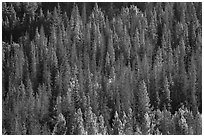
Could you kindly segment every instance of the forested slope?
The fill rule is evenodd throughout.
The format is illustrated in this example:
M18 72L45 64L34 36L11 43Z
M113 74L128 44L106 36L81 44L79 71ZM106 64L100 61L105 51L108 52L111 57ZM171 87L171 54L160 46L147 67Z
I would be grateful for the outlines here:
M61 4L47 3L2 3L2 82L2 134L99 134L181 134L202 134L202 9L202 3L145 3L142 11L134 3L117 5L111 2L112 10L101 9L102 3L94 3L94 7L90 12L89 3L71 4L71 11Z

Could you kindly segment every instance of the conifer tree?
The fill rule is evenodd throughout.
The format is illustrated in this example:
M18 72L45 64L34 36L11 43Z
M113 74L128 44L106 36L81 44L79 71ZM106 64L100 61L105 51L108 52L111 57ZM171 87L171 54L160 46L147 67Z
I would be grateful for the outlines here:
M66 131L66 127L64 126L66 126L66 122L64 117L61 112L58 116L58 120L57 123L56 123L52 133L52 135L65 135Z
M98 134L98 126L96 122L97 122L97 118L95 114L92 112L92 108L90 106L87 111L86 109L85 115L86 121L86 126L85 127L87 128L85 128L87 132L88 135L94 135Z
M83 5L83 9L82 16L83 24L86 25L87 21L86 7L86 3L84 1Z
M82 21L79 13L78 6L74 4L73 10L72 10L70 23L71 27L71 29L73 32L74 39L76 39L76 41L80 40L81 38L81 33L82 35L81 29L82 25Z
M77 110L77 114L76 112L75 115L76 124L74 128L75 131L74 132L75 134L82 135L86 135L87 134L84 128L84 123L83 125L84 121L82 117L82 113L80 108Z
M127 130L128 134L132 134L133 132L133 112L131 108L129 108L127 115Z
M114 117L113 126L114 130L113 128L114 133L112 134L117 135L123 135L122 123L118 115L117 111L116 110Z
M23 74L23 66L24 62L25 58L24 60L24 55L22 46L18 45L19 44L14 44L14 49L15 47L14 51L15 49L15 76L16 82L18 82L22 80Z
M150 104L149 104L150 102L149 97L147 91L146 85L144 81L144 80L140 82L138 94L138 106L139 120L140 122L144 121L144 117L145 113L149 113L150 109L149 106L150 108Z
M167 110L165 106L164 107L164 108L162 112L161 122L160 127L161 125L161 130L162 134L166 135L170 134L171 130L171 115L170 111Z
M150 134L150 121L151 123L150 118L148 113L145 113L144 118L144 123L142 125L142 134L146 135Z
M196 91L197 77L195 65L194 56L192 55L191 59L190 74L190 88L191 86L190 91L190 98L191 102L190 102L191 104L193 115L196 116L198 110L197 105L197 99L196 95L197 89Z
M164 83L164 90L165 94L164 92L165 96L165 101L164 101L166 105L168 108L167 109L169 110L171 106L170 102L171 104L171 92L169 88L169 84L168 79L166 76Z
M194 118L195 129L194 130L194 134L199 135L203 134L202 133L202 117L200 113L197 113L195 117Z
M98 131L98 133L102 135L106 135L107 133L107 127L105 125L104 119L102 115L100 115L99 118Z

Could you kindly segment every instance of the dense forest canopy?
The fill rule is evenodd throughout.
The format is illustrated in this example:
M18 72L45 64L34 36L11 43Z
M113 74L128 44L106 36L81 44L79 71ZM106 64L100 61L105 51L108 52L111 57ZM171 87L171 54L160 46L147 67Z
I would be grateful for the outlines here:
M135 3L131 2L117 3L51 3L31 2L27 3L17 2L2 2L2 106L2 134L82 134L98 134L102 135L113 134L166 134L202 134L202 19L202 3L191 2L187 3L171 3L167 2L161 3Z

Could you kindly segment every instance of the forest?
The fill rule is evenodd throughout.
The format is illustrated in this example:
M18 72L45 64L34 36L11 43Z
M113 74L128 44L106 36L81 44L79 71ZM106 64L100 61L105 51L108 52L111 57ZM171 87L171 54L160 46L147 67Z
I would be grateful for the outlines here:
M120 3L85 2L81 3L9 2L2 2L2 135L9 135L202 135L202 2L171 2L155 3L151 2L139 3L128 2Z

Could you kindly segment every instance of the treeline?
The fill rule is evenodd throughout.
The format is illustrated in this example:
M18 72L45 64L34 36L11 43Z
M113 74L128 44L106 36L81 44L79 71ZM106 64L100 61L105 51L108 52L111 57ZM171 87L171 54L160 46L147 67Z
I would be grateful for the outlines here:
M40 18L38 17L42 14L41 13L45 15L49 14L55 10L53 9L60 6L61 14L66 14L70 19L72 9L74 5L77 5L79 9L79 13L81 14L85 11L86 11L87 17L91 14L93 9L95 5L95 2L84 2L86 3L78 2L74 3L70 2L21 2L8 2L6 3L2 3L2 10L4 23L5 23L2 31L3 31L4 35L3 36L3 41L8 42L13 41L18 42L20 37L26 33L27 32L28 32L31 39L34 37L36 28L46 24L45 32L47 36L50 32L50 29L51 25L49 19L45 20L47 18ZM103 10L110 19L111 17L120 12L119 9L123 6L128 6L132 4L136 5L141 9L145 9L145 3L141 2L126 2L120 3L122 2L117 2L113 3L113 2L108 3L104 2L98 2L99 7ZM16 32L20 32L18 34L14 33Z
M143 12L134 5L123 7L110 15L102 10L96 2L91 14L87 14L87 6L83 3L81 15L77 4L73 4L70 16L63 12L59 4L50 11L39 6L46 3L2 3L2 22L3 26L2 59L2 128L3 134L122 134L202 134L202 53L202 8L201 3L145 3L145 8Z

